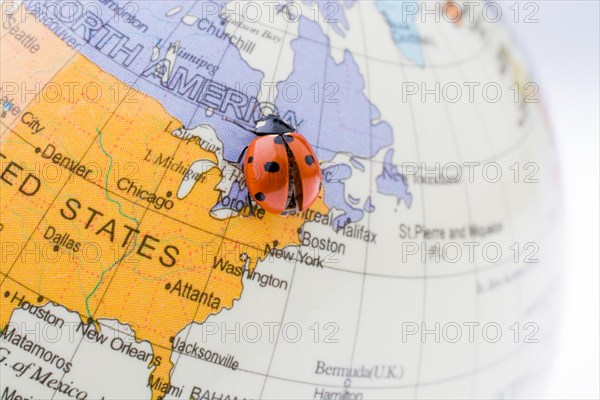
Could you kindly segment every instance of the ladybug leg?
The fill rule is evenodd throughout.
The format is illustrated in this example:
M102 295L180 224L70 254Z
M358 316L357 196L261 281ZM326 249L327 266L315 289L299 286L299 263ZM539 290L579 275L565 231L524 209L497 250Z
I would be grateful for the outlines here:
M247 200L250 210L250 212L252 216L255 216L255 210L252 203L252 199L249 193L247 195Z
M244 155L248 149L248 146L246 146L242 151L237 161L238 164L241 163L242 160Z

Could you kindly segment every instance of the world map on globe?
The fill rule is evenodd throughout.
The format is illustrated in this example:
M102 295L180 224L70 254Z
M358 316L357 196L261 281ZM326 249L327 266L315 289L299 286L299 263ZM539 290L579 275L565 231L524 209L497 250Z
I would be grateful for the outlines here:
M494 2L328 1L51 1L2 1L0 68L0 399L223 399L503 398L538 394L552 352L561 279L559 174L549 120L521 53L500 18L501 10ZM253 216L247 202L248 192L237 157L255 137L248 131L262 115L276 112L306 137L315 149L323 174L323 189L309 210L284 217L258 210Z

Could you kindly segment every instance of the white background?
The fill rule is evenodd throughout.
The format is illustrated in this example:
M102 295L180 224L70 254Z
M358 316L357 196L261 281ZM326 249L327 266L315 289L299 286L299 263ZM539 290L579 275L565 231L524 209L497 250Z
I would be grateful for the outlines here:
M599 73L599 30L600 10L598 1L534 1L540 7L536 17L540 22L527 24L513 21L513 12L509 8L515 1L505 1L501 3L504 9L503 19L510 27L528 57L548 111L558 144L562 171L562 182L565 201L567 261L566 268L566 289L559 346L550 378L547 396L554 399L600 399L599 388L599 315L599 179Z

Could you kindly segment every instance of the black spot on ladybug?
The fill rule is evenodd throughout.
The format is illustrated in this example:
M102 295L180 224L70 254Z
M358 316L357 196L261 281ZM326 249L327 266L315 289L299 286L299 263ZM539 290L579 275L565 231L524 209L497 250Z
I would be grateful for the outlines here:
M274 138L274 142L277 144L284 144L284 142L283 138L279 135L278 135Z
M294 141L294 137L290 135L285 135L284 137L286 142L288 142L289 143Z
M264 168L266 172L275 173L279 171L280 169L280 167L278 163L274 161L275 162L269 162L265 163Z
M254 159L251 155L250 157L249 157L247 162L250 163L252 163Z
M305 158L305 160L306 164L310 166L314 163L314 159L312 155L307 155Z
M260 201L264 201L265 197L264 193L260 192L256 193L254 197L256 198L256 200Z

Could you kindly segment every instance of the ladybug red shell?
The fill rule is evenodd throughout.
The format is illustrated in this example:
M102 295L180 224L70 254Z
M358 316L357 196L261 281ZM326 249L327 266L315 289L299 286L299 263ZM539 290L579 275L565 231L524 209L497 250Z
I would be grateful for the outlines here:
M298 133L276 115L269 115L258 121L255 133L259 136L250 143L245 156L243 168L246 185L251 196L262 208L271 213L278 214L286 214L297 210L304 211L310 207L319 195L322 179L320 167L315 153L310 144L305 137Z

